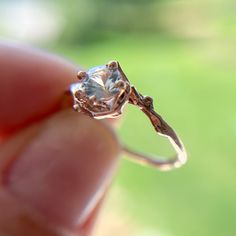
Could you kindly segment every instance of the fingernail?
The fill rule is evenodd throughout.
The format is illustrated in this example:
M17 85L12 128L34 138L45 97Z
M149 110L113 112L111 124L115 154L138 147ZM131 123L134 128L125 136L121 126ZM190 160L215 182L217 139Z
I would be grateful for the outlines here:
M110 182L115 168L119 151L119 144L113 132L102 123L70 111L66 111L53 117L43 125L42 131L35 137L24 151L23 150L12 165L8 173L6 184L7 189L17 197L31 206L48 220L68 227L76 227L84 222L99 201Z

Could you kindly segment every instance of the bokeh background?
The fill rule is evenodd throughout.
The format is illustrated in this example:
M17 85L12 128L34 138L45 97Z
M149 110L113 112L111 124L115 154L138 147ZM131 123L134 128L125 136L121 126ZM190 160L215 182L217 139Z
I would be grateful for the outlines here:
M189 162L183 168L170 172L161 172L134 164L123 158L95 231L95 236L122 236L126 235L147 236L236 236L236 150L235 146L236 126L236 1L231 0L88 0L26 1L0 0L0 36L12 39L40 47L68 58L78 64L88 67L103 64L112 59L119 60L128 77L140 92L153 97L157 111L172 125L183 139L189 154ZM165 139L157 137L148 121L136 107L129 107L118 130L121 139L135 149L152 153L170 154L173 153Z

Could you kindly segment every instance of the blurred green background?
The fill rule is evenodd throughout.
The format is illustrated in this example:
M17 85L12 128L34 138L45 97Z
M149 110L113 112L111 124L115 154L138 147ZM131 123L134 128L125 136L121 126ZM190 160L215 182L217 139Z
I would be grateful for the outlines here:
M118 172L95 231L95 235L104 236L119 236L123 235L146 236L236 236L236 150L235 146L236 126L236 1L226 0L109 0L11 1L0 0L0 35L5 38L15 39L41 47L68 58L81 65L88 67L103 64L112 59L119 61L130 80L140 92L154 98L156 110L174 127L184 141L189 157L187 165L180 169L169 172L161 172L140 166L122 158ZM152 153L171 154L171 149L165 139L157 137L145 116L135 107L128 107L118 131L123 141L138 150Z

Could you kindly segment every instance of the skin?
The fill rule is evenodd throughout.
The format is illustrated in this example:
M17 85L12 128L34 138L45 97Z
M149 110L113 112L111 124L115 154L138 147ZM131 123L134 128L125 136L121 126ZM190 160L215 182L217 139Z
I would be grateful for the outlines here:
M117 164L117 159L120 149L119 143L108 122L101 122L79 114L70 109L62 109L61 104L62 95L69 84L75 81L78 68L69 62L65 60L38 50L7 42L0 42L0 213L0 235L8 236L43 235L79 235L86 236L90 234L105 194L110 183Z

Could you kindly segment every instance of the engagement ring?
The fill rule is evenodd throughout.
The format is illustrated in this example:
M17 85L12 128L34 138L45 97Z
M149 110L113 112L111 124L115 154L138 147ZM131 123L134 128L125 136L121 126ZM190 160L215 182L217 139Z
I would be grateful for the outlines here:
M82 71L78 72L78 82L71 84L70 89L73 99L73 107L77 112L81 112L95 119L114 118L121 115L125 104L129 103L133 105L138 106L140 110L146 114L158 134L167 137L172 145L176 152L176 157L166 160L157 156L152 157L132 150L125 146L123 147L123 151L127 153L132 159L142 164L149 165L162 170L168 170L182 166L187 161L187 155L184 146L172 128L163 120L161 116L154 111L153 102L152 98L148 96L144 96L139 93L134 86L132 86L117 61L112 61L105 65L94 67L86 72Z

